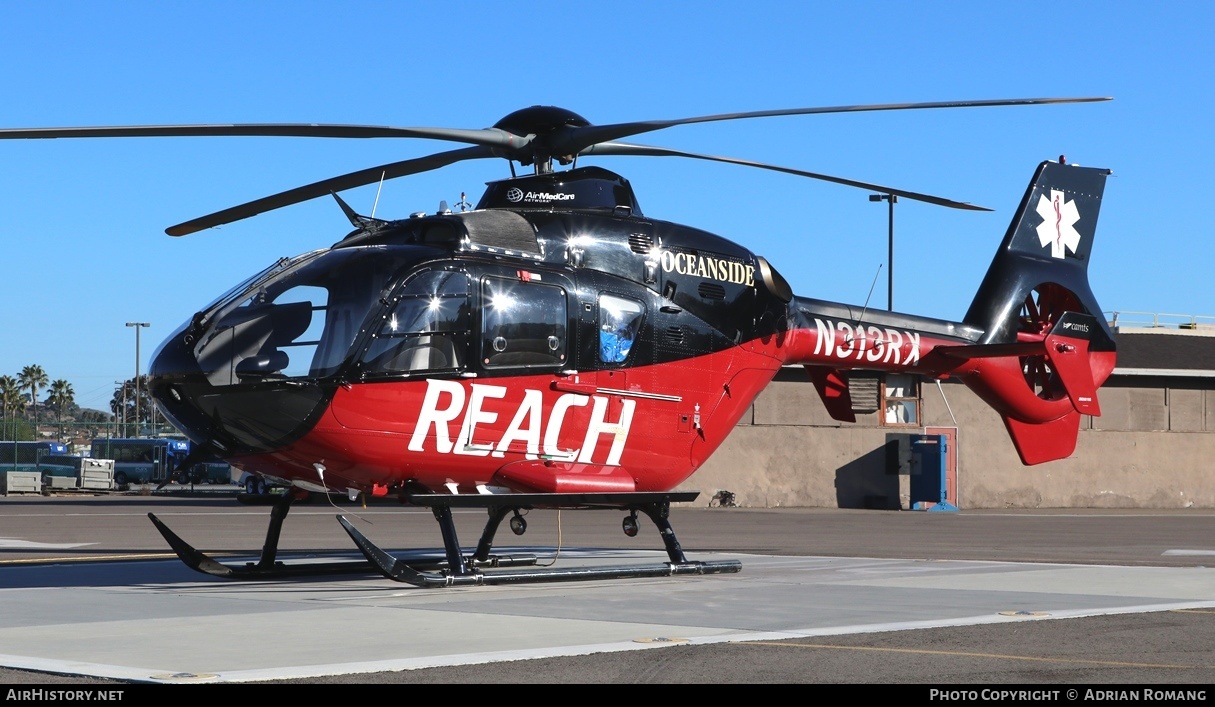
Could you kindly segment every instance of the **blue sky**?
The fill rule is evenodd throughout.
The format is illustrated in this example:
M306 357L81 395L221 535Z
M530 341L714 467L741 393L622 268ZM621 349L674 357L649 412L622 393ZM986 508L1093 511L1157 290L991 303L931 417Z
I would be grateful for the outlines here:
M560 105L597 124L808 106L1066 96L1113 96L1110 103L789 117L679 127L637 137L634 142L784 165L982 204L994 213L956 211L903 200L896 206L895 310L955 320L962 317L1038 161L1066 154L1071 162L1112 168L1089 276L1104 310L1215 316L1208 271L1215 261L1208 195L1212 180L1215 51L1209 39L1215 6L1205 2L1075 2L1050 4L949 2L515 2L39 2L0 3L0 127L199 123L289 122L483 128L515 109L536 104ZM278 258L332 244L350 229L334 202L321 199L180 239L163 234L169 225L294 186L370 166L453 148L433 141L270 138L137 138L129 139L0 141L0 242L5 256L0 283L0 374L14 375L31 363L73 384L79 404L104 410L117 381L134 375L135 340L127 321L143 321L141 371L161 339L217 294ZM885 307L887 212L863 191L740 167L674 159L616 157L589 160L629 177L647 216L694 225L743 243L773 262L801 295L855 304L869 303ZM485 181L508 176L506 162L480 160L384 184L375 215L389 219L479 196ZM368 214L377 196L374 185L343 194L357 210Z

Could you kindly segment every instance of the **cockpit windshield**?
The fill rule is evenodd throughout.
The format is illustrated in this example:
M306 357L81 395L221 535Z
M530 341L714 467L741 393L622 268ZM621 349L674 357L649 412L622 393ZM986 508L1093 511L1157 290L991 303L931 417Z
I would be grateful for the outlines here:
M371 246L333 250L265 273L262 279L234 292L232 301L219 304L215 320L194 346L193 354L211 386L222 386L289 378L320 378L335 374L345 360L368 314L377 309L395 275L418 258L411 248Z

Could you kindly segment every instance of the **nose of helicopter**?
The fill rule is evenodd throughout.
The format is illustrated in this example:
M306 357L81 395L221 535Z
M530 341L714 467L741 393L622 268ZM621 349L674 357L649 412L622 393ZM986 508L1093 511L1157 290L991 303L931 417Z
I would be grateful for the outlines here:
M190 382L198 377L201 372L187 344L183 325L163 341L153 354L148 370L148 389L160 410L175 427L196 443L205 443L210 438L205 423L197 414L198 408L189 397L189 391L196 387Z
M318 384L294 380L269 380L259 375L247 381L231 373L228 363L216 366L198 353L202 348L187 323L162 343L153 355L149 371L149 389L160 410L171 423L196 444L209 446L218 456L267 452L280 448L305 433L324 409L325 394ZM203 364L212 365L216 370L207 370Z

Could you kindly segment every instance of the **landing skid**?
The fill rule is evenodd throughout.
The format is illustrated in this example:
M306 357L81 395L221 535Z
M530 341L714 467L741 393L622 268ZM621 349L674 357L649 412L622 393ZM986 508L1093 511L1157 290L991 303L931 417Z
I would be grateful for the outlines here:
M363 560L311 561L285 563L277 559L279 539L282 525L293 503L304 498L304 493L288 490L274 502L265 542L259 561L240 564L225 564L198 550L181 538L151 512L149 518L184 564L197 571L220 578L238 580L270 580L296 577L362 574L374 574L381 570L373 563ZM413 566L425 570L438 570L447 565L447 559L432 552L403 559ZM497 566L535 565L536 558L532 555L506 557L488 557L483 563Z
M256 563L224 564L187 543L151 512L149 518L184 564L199 572L229 580L266 580L296 577L379 573L392 580L422 587L435 587L701 575L740 572L741 562L734 560L707 562L687 560L669 522L670 502L693 502L699 493L624 493L471 495L420 494L405 496L407 502L430 508L440 526L444 543L443 555L432 551L397 557L376 546L340 514L338 520L367 560L354 560L281 562L278 558L278 546L282 525L293 503L306 497L304 492L292 489L275 500L261 555ZM645 513L657 526L670 561L665 563L563 568L536 568L537 558L533 554L497 555L492 553L493 540L502 521L512 514L511 527L521 534L526 525L518 511L536 509L612 509L630 512L624 523L625 533L631 536L638 533L637 513ZM466 555L459 544L452 512L454 508L485 508L490 515L477 546L471 555Z
M398 558L376 546L340 514L337 519L368 560L387 578L420 587L472 586L506 584L735 573L741 570L740 561L693 562L686 558L669 522L670 502L691 502L700 494L690 493L629 493L469 495L419 494L406 496L409 502L430 508L440 525L445 545L446 561L438 568L427 568L406 558ZM490 551L497 529L509 513L521 521L517 511L535 508L568 509L612 509L630 511L624 525L626 534L635 535L637 531L636 514L640 511L652 519L663 539L670 562L657 564L562 568L534 568L516 571L481 571L483 567L503 567L491 559ZM451 511L453 507L478 507L487 509L490 516L474 554L467 557L462 553Z

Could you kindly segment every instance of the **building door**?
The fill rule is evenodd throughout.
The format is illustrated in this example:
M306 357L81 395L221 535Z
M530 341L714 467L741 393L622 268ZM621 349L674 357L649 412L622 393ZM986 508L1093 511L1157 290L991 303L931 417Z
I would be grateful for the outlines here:
M952 505L960 508L958 496L958 427L925 427L924 432L928 435L941 435L945 437L947 446L945 463L946 467L945 479L946 489L945 500Z

